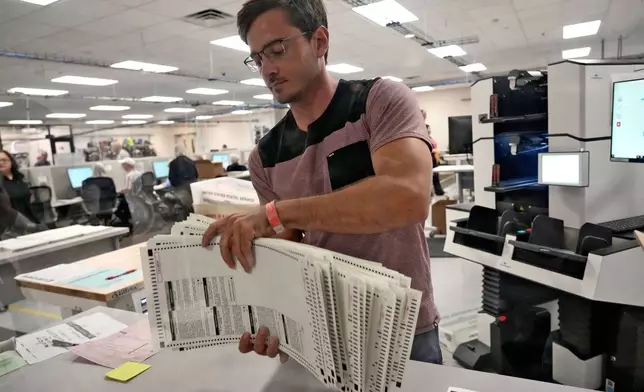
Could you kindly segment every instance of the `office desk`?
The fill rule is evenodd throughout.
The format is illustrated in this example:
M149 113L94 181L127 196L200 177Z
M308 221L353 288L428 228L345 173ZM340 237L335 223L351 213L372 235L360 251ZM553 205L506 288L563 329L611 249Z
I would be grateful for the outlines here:
M454 173L456 177L457 190L458 194L458 200L460 204L464 202L463 192L465 179L464 177L470 174L473 178L474 166L472 165L450 165L444 166L444 165L433 169L433 173Z
M143 311L142 304L142 298L144 286L141 264L140 249L146 246L146 242L106 253L73 263L80 268L86 267L90 270L116 269L125 271L138 270L130 276L126 275L121 280L102 288L81 287L58 282L45 283L32 281L25 278L23 274L14 278L23 295L28 299L57 306L63 308L63 315L67 316L99 306L104 306L141 313Z
M78 237L14 252L0 251L0 301L5 305L24 299L14 279L16 275L43 269L59 264L71 263L97 255L112 251L119 248L119 237L130 232L127 228L107 227L103 230ZM41 233L47 236L47 231Z
M278 361L252 354L243 355L238 353L236 347L220 347L181 352L164 350L145 361L152 368L126 383L105 380L104 375L109 369L79 360L70 352L33 365L24 367L0 378L0 390L4 392L37 392L49 390L65 391L122 392L148 392L171 391L196 392L317 392L330 391L293 360L282 366ZM409 362L401 392L447 392L449 387L462 388L478 392L521 391L540 392L581 392L586 390L441 366ZM102 312L126 324L132 324L147 316L134 313L101 307L97 307L72 319L96 312Z
M77 198L69 199L59 199L54 202L52 202L52 207L55 208L65 207L83 203L82 202L82 198L80 197L75 197Z

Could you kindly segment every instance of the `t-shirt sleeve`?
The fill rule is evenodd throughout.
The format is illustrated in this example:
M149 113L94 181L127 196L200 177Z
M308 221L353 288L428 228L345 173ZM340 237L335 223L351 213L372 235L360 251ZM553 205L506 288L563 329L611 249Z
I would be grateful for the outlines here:
M372 88L367 99L366 120L370 135L370 149L372 154L386 144L405 137L413 137L423 140L427 145L431 146L419 105L411 90L404 84L388 80L378 80Z
M259 153L256 147L251 153L249 157L249 162L248 162L251 180L254 187L258 195L261 204L263 205L275 200L279 199L273 190L269 180L263 167Z

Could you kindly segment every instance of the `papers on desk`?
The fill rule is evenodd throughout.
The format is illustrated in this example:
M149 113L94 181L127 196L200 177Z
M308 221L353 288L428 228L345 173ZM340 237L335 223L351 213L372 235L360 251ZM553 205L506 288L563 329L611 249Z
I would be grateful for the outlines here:
M100 339L93 340L87 343L71 348L73 353L90 361L103 366L111 368L116 368L120 366L125 362L141 362L155 354L157 350L152 343L150 329L148 320L143 320L111 335Z
M46 284L60 282L71 279L77 276L87 274L94 270L92 267L80 265L76 263L70 264L61 264L45 269L16 276L24 280L36 283L44 283Z
M76 263L58 265L45 269L17 276L23 281L28 281L34 283L50 284L57 283L91 289L104 289L131 279L140 279L142 271L138 270L132 273L126 274L127 271L123 269L107 268L98 268L91 266L83 265Z
M0 376L2 376L18 369L28 364L26 362L16 351L11 350L1 353L0 354Z
M25 250L74 238L92 234L110 228L102 226L90 226L75 225L27 235L3 241L0 241L0 249L11 252Z
M241 268L230 270L221 259L217 238L209 249L201 248L201 236L210 222L209 218L192 215L186 222L175 224L171 236L158 236L149 241L147 250L142 249L145 282L148 292L152 336L161 348L169 348L181 351L225 345L238 345L240 336L247 331L255 334L262 325L279 338L281 350L308 370L327 386L354 391L383 391L390 386L400 386L410 352L422 293L410 288L411 279L378 264L306 245L274 239L258 239L254 244L256 267L252 274L245 274Z
M37 363L54 357L69 351L68 348L54 346L53 340L74 344L82 344L97 338L108 336L127 327L126 325L102 313L96 313L73 320L67 321L59 325L37 332L20 337L16 339L16 351L30 364Z

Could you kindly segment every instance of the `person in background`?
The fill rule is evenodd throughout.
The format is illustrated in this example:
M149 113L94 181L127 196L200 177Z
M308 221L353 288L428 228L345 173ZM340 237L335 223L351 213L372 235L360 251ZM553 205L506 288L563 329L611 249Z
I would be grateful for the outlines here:
M136 163L133 159L128 157L119 161L122 167L126 174L125 182L125 186L123 190L124 193L130 192L132 188L133 183L143 174L136 169Z
M106 177L107 175L107 171L105 167L102 163L98 162L93 164L93 172L92 176L95 177Z
M42 150L41 150L39 156L38 154L37 160L34 166L40 167L41 166L51 166L51 164L48 160L48 154L46 151Z
M172 187L177 188L194 183L198 178L198 171L195 162L184 154L185 151L183 147L177 145L175 148L175 158L169 164L169 171L168 178L164 184L164 188Z
M224 150L228 149L228 146L225 144L222 145L222 150Z
M432 155L432 160L433 168L440 166L440 154L437 143L431 136L431 126L427 124L427 115L426 111L421 109L430 142L430 147ZM432 177L433 189L435 196L444 196L445 194L441 184L440 179L439 173L433 171Z
M20 172L17 164L13 156L8 151L0 150L0 175L4 176L3 185L10 199L12 208L34 223L39 223L32 210L30 200L31 196L29 184L24 179L24 175Z
M247 167L239 163L239 158L237 157L233 157L231 158L232 164L230 165L226 168L226 172L228 172L247 171L248 169Z
M119 160L123 160L127 158L130 158L130 153L123 149L121 144L117 141L113 141L110 145L110 150L109 157L110 159Z

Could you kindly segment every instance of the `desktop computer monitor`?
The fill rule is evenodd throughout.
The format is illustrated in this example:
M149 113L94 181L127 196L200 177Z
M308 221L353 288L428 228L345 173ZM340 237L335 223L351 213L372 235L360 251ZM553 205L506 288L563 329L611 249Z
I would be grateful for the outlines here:
M644 117L641 116L644 111L644 79L639 79L635 80L623 81L614 82L613 87L612 127L611 134L611 160L619 162L633 162L644 163Z
M92 177L93 173L92 167L73 167L67 169L67 173L71 187L75 190L81 189L83 181L87 179Z
M538 167L538 183L542 185L578 187L585 187L589 186L589 151L584 152L552 152L539 154Z
M159 161L153 162L153 170L156 177L157 178L167 178L169 175L169 161L165 160L167 161Z
M226 153L213 153L211 161L214 162L221 162L224 169L226 169L230 164L230 155Z

